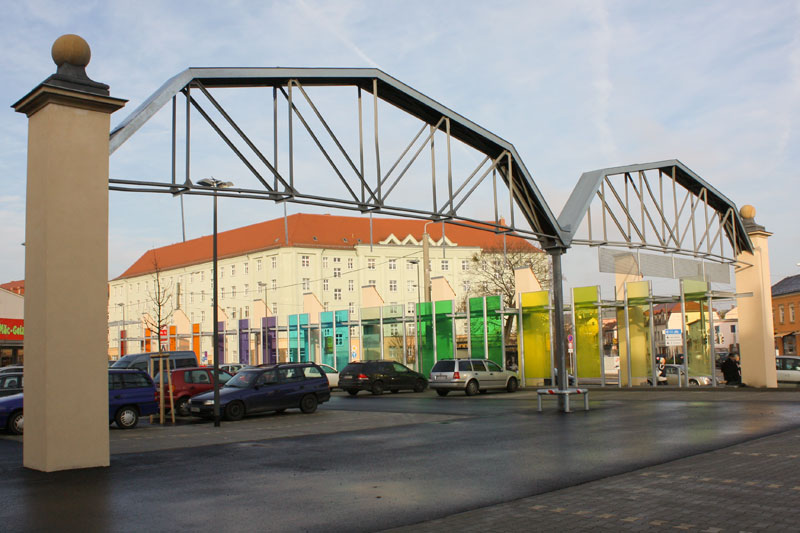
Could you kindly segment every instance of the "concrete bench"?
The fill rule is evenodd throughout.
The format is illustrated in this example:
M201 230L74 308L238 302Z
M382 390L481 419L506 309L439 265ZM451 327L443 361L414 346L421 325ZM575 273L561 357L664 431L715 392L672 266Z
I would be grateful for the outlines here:
M584 398L584 410L589 411L589 389L573 388L569 388L565 390L562 390L550 388L550 389L537 389L538 411L542 412L542 400L543 396L553 396L557 397L562 394L565 398L565 412L570 412L570 394L582 394Z

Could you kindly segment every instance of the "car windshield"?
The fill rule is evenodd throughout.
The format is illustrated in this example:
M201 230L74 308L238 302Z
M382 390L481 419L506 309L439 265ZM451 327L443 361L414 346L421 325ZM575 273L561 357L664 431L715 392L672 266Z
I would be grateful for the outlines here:
M112 368L116 368L120 369L128 368L130 365L132 360L131 359L127 359L124 357L114 362L114 364L110 367Z
M225 384L223 388L249 388L253 382L261 373L260 371L252 371L242 370L229 379Z

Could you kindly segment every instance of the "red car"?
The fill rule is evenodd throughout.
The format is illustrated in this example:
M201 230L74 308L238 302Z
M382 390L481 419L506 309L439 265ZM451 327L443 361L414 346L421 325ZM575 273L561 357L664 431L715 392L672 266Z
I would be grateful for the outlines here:
M213 384L214 376L213 367L190 367L171 370L174 403L177 416L189 416L189 400L192 396L213 390ZM226 383L233 375L220 369L220 387ZM165 394L165 407L169 410L169 388L165 381L164 386ZM158 373L154 378L157 390L155 399L160 402L159 395L160 385Z

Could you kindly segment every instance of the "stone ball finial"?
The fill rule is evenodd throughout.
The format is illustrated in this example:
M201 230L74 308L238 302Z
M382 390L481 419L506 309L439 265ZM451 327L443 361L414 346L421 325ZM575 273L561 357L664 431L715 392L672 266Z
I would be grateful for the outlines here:
M58 38L52 45L51 54L54 62L59 67L66 63L81 67L86 67L90 61L91 55L91 51L87 42L80 36L73 34L65 34Z
M740 210L740 214L743 218L748 219L754 219L756 214L756 210L754 206L750 205L743 205Z

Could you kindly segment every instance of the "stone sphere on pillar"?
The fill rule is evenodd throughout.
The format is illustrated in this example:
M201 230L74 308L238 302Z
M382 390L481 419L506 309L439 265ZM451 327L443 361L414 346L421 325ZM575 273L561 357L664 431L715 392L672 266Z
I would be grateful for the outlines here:
M756 214L756 210L754 206L750 205L743 205L740 210L740 214L742 218L749 219L754 219Z
M87 42L80 36L73 34L65 34L58 38L52 45L51 54L54 62L59 67L65 63L81 67L86 67L90 61L91 55L91 51Z

